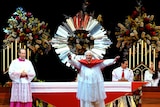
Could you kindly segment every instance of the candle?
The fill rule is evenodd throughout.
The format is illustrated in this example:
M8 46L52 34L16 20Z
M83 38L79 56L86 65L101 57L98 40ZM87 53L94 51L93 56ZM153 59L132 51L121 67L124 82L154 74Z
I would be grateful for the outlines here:
M24 45L24 49L26 49L26 45Z
M143 39L141 42L141 62L143 62Z
M13 59L13 41L11 44L11 62Z
M131 68L131 47L129 50L129 68Z
M149 66L151 63L151 44L149 47Z
M15 58L17 58L17 40L15 40Z
M139 43L137 43L137 65L139 65Z
M154 69L155 71L155 48L153 51L153 59Z
M19 45L19 49L22 47L20 42Z
M145 65L147 65L147 43L145 41Z
M3 49L3 72L5 72L5 49Z
M9 68L9 46L7 46L7 68Z
M27 58L28 60L30 55L29 48L27 48L27 49Z
M135 66L135 45L133 45L133 69Z

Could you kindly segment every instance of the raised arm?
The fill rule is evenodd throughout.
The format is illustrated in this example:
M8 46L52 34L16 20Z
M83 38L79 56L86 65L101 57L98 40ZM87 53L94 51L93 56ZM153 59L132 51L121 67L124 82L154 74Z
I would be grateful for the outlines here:
M68 57L69 61L68 62L73 66L78 69L80 69L81 64L75 59L74 60L69 52Z

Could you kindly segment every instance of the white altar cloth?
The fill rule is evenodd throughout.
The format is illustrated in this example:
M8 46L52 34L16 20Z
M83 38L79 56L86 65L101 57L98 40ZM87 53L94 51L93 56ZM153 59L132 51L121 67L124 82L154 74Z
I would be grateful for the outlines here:
M77 82L32 82L31 85L33 94L34 93L50 93L50 92L54 93L59 92L59 93L61 92L65 93L63 92L76 92L77 90L77 84L78 86ZM108 92L132 92L132 82L104 82L105 91Z

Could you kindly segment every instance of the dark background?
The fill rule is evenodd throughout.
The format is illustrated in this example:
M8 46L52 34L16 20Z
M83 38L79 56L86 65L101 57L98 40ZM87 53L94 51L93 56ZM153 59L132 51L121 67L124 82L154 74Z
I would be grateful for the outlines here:
M51 35L52 35L56 32L57 28L65 19L64 14L69 16L73 16L82 9L82 3L84 3L84 0L30 0L0 0L0 42L2 46L2 41L4 38L3 28L8 26L7 21L10 17L13 12L15 12L17 7L21 7L27 12L31 12L36 19L37 17L40 21L44 21L50 25L48 25L51 31ZM103 27L108 30L111 31L111 35L109 35L109 37L112 41L113 43L109 49L107 51L105 58L112 58L116 56L117 55L121 55L121 54L115 46L116 44L116 38L114 34L114 30L117 25L118 21L123 23L126 17L126 16L130 15L137 5L137 4L136 0L89 0L87 1L91 4L88 7L88 11L93 12L94 10L94 16L97 18L98 14L102 14L103 18ZM48 55L41 56L38 58L38 62L33 62L34 65L37 73L37 77L42 80L49 81L72 81L74 80L76 76L76 72L70 68L65 66L66 65L62 64L54 50L53 48L49 53ZM145 8L148 15L155 15L155 17L156 25L160 25L160 1L156 0L142 0L142 3ZM111 79L111 70L116 66L119 64L108 67L106 67L104 71L104 75L105 81L110 81ZM8 76L6 73L5 75L1 73L0 79L2 83L3 82L8 81Z

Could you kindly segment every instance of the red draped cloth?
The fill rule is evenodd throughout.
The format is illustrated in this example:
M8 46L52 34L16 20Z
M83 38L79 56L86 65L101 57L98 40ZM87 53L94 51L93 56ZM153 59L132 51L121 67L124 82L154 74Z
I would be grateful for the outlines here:
M85 66L89 67L90 68L91 68L96 65L102 62L103 62L103 60L93 59L89 62L87 60L83 59L78 61Z
M51 104L57 107L79 107L80 103L78 99L76 97L76 92L67 92L63 91L65 92L55 92L57 93L53 92L55 93L50 92L50 93L41 92L39 93L33 92L33 97L36 98L43 100L43 101ZM147 83L145 82L132 82L131 87L132 87L130 92L124 92L123 90L118 92L106 92L107 96L107 99L106 97L105 102L106 104L122 96L132 94L132 92L136 91L137 89Z

